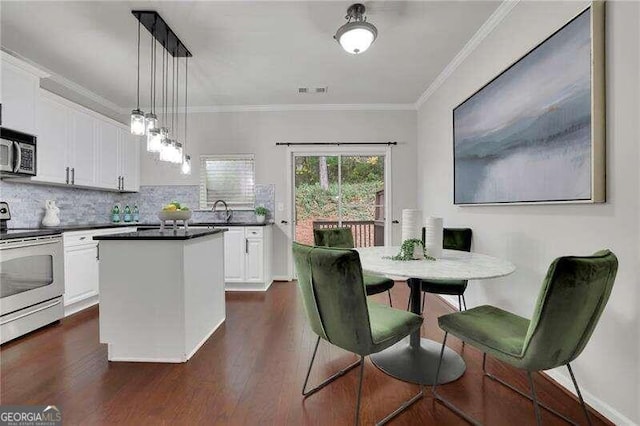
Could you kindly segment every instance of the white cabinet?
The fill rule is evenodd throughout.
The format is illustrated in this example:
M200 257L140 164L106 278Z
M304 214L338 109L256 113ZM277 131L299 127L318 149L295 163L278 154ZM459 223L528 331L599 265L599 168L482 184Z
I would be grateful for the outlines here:
M81 245L73 247L65 248L65 272L67 272L65 279L65 290L64 301L65 305L70 305L90 297L98 295L98 283L99 269L97 256L98 254L97 245L94 241L93 243Z
M97 187L97 162L98 158L97 153L97 119L85 111L71 109L71 134L69 140L71 144L69 152L71 160L69 165L70 167L70 183L73 185Z
M131 136L128 127L40 88L38 98L36 119L38 135L37 176L31 178L31 182L47 184L64 184L101 189L134 192L139 190L140 159L139 140Z
M70 163L69 154L69 145L70 111L53 98L43 96L38 103L36 118L38 139L37 140L37 176L33 177L31 181L38 181L62 184L68 183L67 167Z
M243 282L245 275L245 266L246 248L245 231L244 227L230 227L227 232L224 233L225 259L225 282Z
M140 142L139 137L131 135L129 128L125 129L119 129L119 136L118 140L119 146L118 150L119 154L119 175L121 178L121 190L129 192L138 192L140 184Z
M98 176L97 183L100 187L112 189L119 189L120 181L120 166L119 139L121 130L115 125L109 122L103 121L99 121L97 125L98 153Z
M82 231L64 232L63 236L64 248L64 261L65 291L64 296L65 316L69 315L98 303L99 275L99 252L98 241L93 241L93 236L103 234L110 234L136 231L136 227L125 227L121 227Z
M225 234L225 289L233 291L266 291L272 282L271 273L271 235L272 231L271 226L241 227L230 226Z
M1 89L2 97L1 101L2 105L2 126L15 130L34 135L37 135L36 122L36 109L40 77L48 76L34 67L2 51L1 56Z

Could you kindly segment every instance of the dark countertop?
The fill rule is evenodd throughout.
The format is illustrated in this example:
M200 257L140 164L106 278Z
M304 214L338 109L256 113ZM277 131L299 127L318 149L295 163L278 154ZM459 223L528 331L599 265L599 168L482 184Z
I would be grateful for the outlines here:
M6 232L0 232L0 240L19 239L24 238L45 236L58 235L62 233L62 231L58 229L30 229L22 230L10 229Z
M57 227L46 228L42 227L38 228L13 228L8 231L27 231L31 232L46 231L55 231L56 233L65 232L88 230L112 228L124 227L153 228L159 228L161 223L148 223L130 222L124 223L119 223L84 224L64 225ZM227 227L242 226L264 226L273 225L272 222L259 223L253 222L236 222L232 223L216 222L189 222L189 227L202 226Z
M197 229L186 231L183 228L175 231L171 230L160 231L159 229L151 229L134 232L94 236L92 240L187 240L216 234L225 232L226 228L219 228L215 229Z

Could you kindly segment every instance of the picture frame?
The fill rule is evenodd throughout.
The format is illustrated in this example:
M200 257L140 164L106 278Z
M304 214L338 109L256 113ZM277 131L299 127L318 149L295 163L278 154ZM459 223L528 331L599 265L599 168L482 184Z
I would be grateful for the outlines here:
M603 1L594 1L576 16L517 60L453 109L453 204L460 206L530 204L601 203L606 201L605 150L605 63L604 19L605 6Z

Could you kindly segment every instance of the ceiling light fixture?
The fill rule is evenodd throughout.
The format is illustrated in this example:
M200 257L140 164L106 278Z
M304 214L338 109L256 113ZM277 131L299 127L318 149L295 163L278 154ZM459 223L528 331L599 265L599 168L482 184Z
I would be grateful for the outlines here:
M131 133L135 135L140 136L144 135L145 128L144 117L144 113L139 109L140 87L140 22L138 22L137 54L137 107L132 111L131 116L131 120L130 125L131 129Z
M351 54L360 54L366 51L375 40L377 36L377 28L372 24L366 21L364 14L366 9L363 4L357 3L350 6L347 10L347 14L345 18L348 22L339 28L333 38L340 43L344 50Z
M138 21L138 106L131 114L131 125L132 133L142 136L147 133L147 151L152 152L158 152L160 160L182 165L182 173L190 173L190 156L186 155L187 117L187 71L186 58L193 56L158 13L154 11L134 11L132 13ZM150 112L146 115L139 110L140 30L141 23L152 35L151 56ZM185 57L185 90L184 129L185 141L184 145L178 141L179 116L180 112L179 103L179 89L180 83L179 76L179 57ZM157 67L157 60L156 47L159 42L163 49L162 56L162 126L158 120L156 113ZM171 78L171 100L169 98L169 59L168 55L172 55ZM168 111L169 100L172 108ZM171 120L171 127L167 126Z

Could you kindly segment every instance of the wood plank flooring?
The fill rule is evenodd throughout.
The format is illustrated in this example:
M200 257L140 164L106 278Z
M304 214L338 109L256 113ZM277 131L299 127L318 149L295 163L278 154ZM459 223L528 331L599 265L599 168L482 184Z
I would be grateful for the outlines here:
M300 391L316 337L307 326L295 282L275 283L267 293L227 293L227 320L190 361L184 364L108 363L105 345L99 344L98 307L92 308L0 347L0 404L55 404L63 410L64 424L101 425L210 425L352 425L357 385L357 368L306 400L302 399ZM441 387L441 392L468 413L488 425L534 425L535 420L531 403L499 384L482 376L480 353L452 338L447 344L463 355L468 369L461 379ZM374 424L418 391L418 386L399 381L384 374L367 360L364 379L361 424ZM465 425L464 421L433 399L429 390L426 396L394 421L394 425ZM586 423L577 401L549 380L537 374L535 381L540 399L581 424ZM357 359L356 356L322 342L310 380L314 384ZM426 318L421 335L440 341L443 336L436 323L437 316L452 311L439 297L428 296ZM521 389L527 390L526 375L490 358L487 362L490 371ZM408 292L406 283L397 283L392 292L395 306L406 307ZM550 425L566 424L543 409L543 423ZM593 415L594 425L611 424ZM388 302L384 294L375 297L382 303Z

